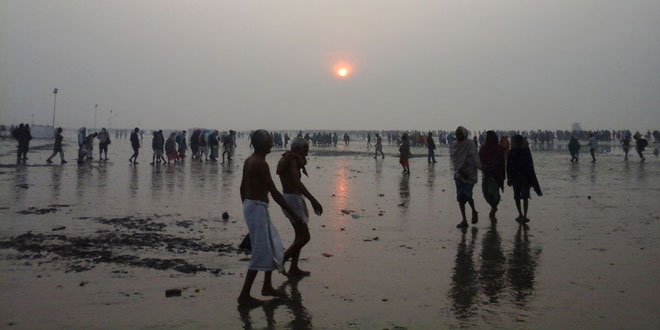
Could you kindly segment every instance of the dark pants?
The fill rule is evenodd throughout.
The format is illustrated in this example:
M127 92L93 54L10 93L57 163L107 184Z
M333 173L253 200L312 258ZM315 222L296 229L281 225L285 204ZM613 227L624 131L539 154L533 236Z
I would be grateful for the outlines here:
M25 144L19 143L17 153L17 158L22 159L28 158L27 157L27 153L29 149L29 144Z
M133 149L134 153L131 157L131 159L136 160L139 154L139 147L133 146Z
M436 162L434 154L434 149L429 149L428 152L428 161L429 163L433 162L434 163Z

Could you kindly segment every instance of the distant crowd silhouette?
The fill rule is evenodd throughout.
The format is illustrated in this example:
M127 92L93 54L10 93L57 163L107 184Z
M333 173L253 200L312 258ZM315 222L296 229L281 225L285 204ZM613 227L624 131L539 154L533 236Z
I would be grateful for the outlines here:
M303 174L307 176L306 164L310 146L323 147L337 147L340 133L334 132L299 132L292 140L287 132L272 132L257 130L248 133L202 129L193 129L189 139L185 130L169 132L167 139L163 130L152 130L152 165L183 163L190 148L192 160L216 162L221 157L223 163L232 161L239 137L248 137L253 153L244 161L240 192L244 216L249 233L242 244L251 249L251 257L243 286L237 300L240 307L250 308L262 305L265 301L252 297L250 292L259 270L265 273L261 294L265 296L282 297L286 295L282 287L276 289L272 282L272 270L278 270L289 277L294 291L297 278L310 275L309 271L300 270L298 263L301 251L310 240L308 223L310 215L305 200L310 202L315 215L323 214L323 206L307 189L301 180ZM399 161L406 184L410 173L411 146L426 147L428 151L427 160L429 164L435 164L436 136L439 144L449 147L452 175L462 220L456 225L463 233L458 249L454 281L451 291L455 311L461 315L468 315L473 296L462 291L473 291L475 275L470 265L476 231L474 227L470 244L466 244L465 230L469 225L466 214L466 203L471 209L471 224L477 224L479 219L473 196L473 188L482 172L481 188L484 198L490 207L491 232L483 239L489 242L491 236L495 235L496 215L505 183L512 188L518 216L515 221L519 223L516 245L508 266L513 278L517 278L519 263L524 267L534 264L527 247L527 236L520 233L527 230L530 193L532 188L539 197L543 195L535 171L529 140L534 144L554 144L556 139L569 141L567 145L573 164L579 161L580 139L587 139L592 161L596 162L595 151L600 141L620 141L627 162L632 139L641 161L645 160L643 152L651 137L660 143L660 131L648 132L645 138L640 132L620 131L571 132L562 131L489 131L472 133L461 125L454 131L405 132L391 131L373 132L369 131L343 132L344 146L349 146L352 139L366 140L366 149L375 148L373 156L379 164L385 157L381 135L387 137L388 144L398 144ZM89 134L85 127L78 130L78 163L83 165L93 159L94 141L98 140L99 162L108 160L108 148L111 143L110 134L105 128ZM268 206L269 194L281 208L295 230L295 240L286 250L270 218ZM12 137L18 141L17 162L25 162L32 137L29 125L21 124L11 130ZM291 148L282 155L276 169L282 188L281 194L273 182L266 158L274 146L286 148L290 141ZM130 132L129 138L133 152L128 161L136 166L145 131L137 127ZM53 151L46 161L49 165L58 153L62 163L67 163L64 157L62 128L56 128ZM504 276L503 255L499 252L492 264L486 264L484 270ZM499 294L495 287L497 283L485 282L489 296L494 300ZM532 285L522 283L518 286L522 301ZM115 139L125 139L128 134L123 130L115 130ZM304 309L292 304L291 308L304 313ZM287 261L291 263L287 271L284 266ZM308 322L307 318L301 316L301 321Z

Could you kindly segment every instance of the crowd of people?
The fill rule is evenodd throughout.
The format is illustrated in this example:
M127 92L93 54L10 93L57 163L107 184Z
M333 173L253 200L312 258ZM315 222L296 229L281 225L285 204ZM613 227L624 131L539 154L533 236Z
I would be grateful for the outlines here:
M278 270L289 277L306 276L311 273L299 267L300 253L310 239L308 223L309 215L305 199L310 202L315 214L322 215L322 204L310 193L301 180L303 174L307 176L306 164L310 145L321 147L336 146L339 139L337 132L298 133L292 141L287 133L258 130L249 133L250 145L254 152L244 161L240 192L244 215L249 234L246 238L252 251L247 273L238 301L240 306L258 306L265 302L251 296L250 292L258 271L266 272L261 295L278 297L285 294L272 286L272 270ZM375 147L374 158L384 158L382 133L390 143L398 143L399 161L406 176L410 174L411 146L425 146L428 151L427 163L435 163L436 138L440 145L449 145L452 176L456 189L456 196L461 216L457 227L463 229L480 220L473 196L474 185L478 183L480 171L482 194L490 208L489 219L494 223L505 185L511 187L518 216L515 220L522 226L527 226L530 194L531 189L539 196L543 195L535 171L529 140L533 143L551 143L559 136L561 140L567 136L550 131L522 132L512 131L492 131L478 132L470 139L471 132L461 126L454 131L406 132L399 135L395 132L360 132L356 137L366 139L367 148ZM188 139L186 130L169 132L167 139L163 130L154 130L152 134L152 165L176 163L184 160L189 147L192 160L203 161L232 160L238 139L243 133L232 131L222 133L217 130L194 129ZM571 162L579 162L580 138L586 138L593 163L598 142L614 137L620 141L627 161L632 139L636 142L635 148L641 160L645 160L643 152L649 141L640 133L632 134L628 131L600 131L588 133L574 133L569 136L568 149L571 155ZM89 134L84 127L78 130L78 162L83 163L93 158L95 140L99 142L99 161L108 161L108 147L111 143L110 134L105 128ZM292 244L285 250L277 231L270 219L268 206L269 194L281 208L293 227L295 234ZM282 185L282 194L278 191L272 179L266 158L273 146L287 146L291 140L291 148L280 157L276 171ZM12 135L18 142L17 158L25 161L31 137L29 125L20 125L12 130ZM129 162L136 165L142 143L143 131L136 127L129 135L133 152ZM48 162L59 153L62 163L66 163L62 146L63 141L62 128L56 128L53 152ZM660 142L660 133L655 131L646 135ZM351 137L347 132L342 135L346 146L350 143ZM470 207L471 217L469 223L466 214L466 205ZM125 134L114 133L116 138L125 138ZM291 261L289 269L284 268L287 261Z
M194 129L188 139L186 131L171 131L166 139L162 130L154 130L152 134L152 158L150 164L154 165L176 163L185 159L188 148L190 148L192 160L216 162L221 157L223 165L227 159L231 161L235 151L237 139L250 134L236 131L220 132L218 130ZM502 137L501 145L509 145L508 137L522 135L529 144L538 150L537 145L553 145L555 140L568 141L566 145L571 157L571 162L578 162L581 148L580 140L586 140L592 162L595 162L599 143L604 142L619 141L624 153L624 160L629 160L629 150L633 147L642 162L646 159L643 153L650 140L654 140L655 144L660 144L660 131L647 131L646 135L639 132L633 133L628 130L603 130L587 131L545 130L513 131L494 130L495 134ZM375 148L374 158L380 156L384 158L383 144L386 137L388 145L395 144L408 151L413 147L428 147L428 163L435 163L436 140L439 146L449 147L458 139L454 131L437 130L428 132L418 131L382 131L378 132L362 131L344 132L342 138L345 146L349 146L352 140L363 140L367 142L367 148ZM78 161L80 165L89 160L94 159L94 144L98 140L99 160L108 160L108 149L111 142L110 134L104 127L100 131L87 134L87 128L83 127L78 130ZM298 131L297 137L316 147L337 147L341 134L335 131L313 132ZM28 123L11 127L11 136L18 141L17 156L18 161L26 161L32 137ZM136 128L130 131L123 129L114 129L115 139L124 139L129 135L134 152L130 159L131 163L137 164L137 158L144 136L144 131ZM47 159L48 164L56 154L60 154L61 162L66 163L62 146L62 131L58 127L54 135L53 157ZM291 138L288 132L277 132L272 132L274 147L286 148ZM471 133L473 142L478 147L484 145L488 135L486 131L476 131ZM403 171L409 173L410 169L402 158ZM656 146L653 151L656 155L660 152Z

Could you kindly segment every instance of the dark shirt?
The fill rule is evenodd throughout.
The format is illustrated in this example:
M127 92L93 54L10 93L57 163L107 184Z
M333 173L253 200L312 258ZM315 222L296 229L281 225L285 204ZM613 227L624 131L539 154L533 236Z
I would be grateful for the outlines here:
M193 132L190 138L190 144L194 151L199 145L199 140L200 132L201 131L197 130Z
M215 135L211 135L208 142L210 147L214 147L219 146L219 144L218 137Z
M131 144L133 148L139 148L140 146L140 141L136 132L132 132L130 138Z
M62 135L58 133L55 138L55 142L54 147L56 150L62 149L63 136Z
M433 150L436 149L435 143L434 142L433 137L429 136L427 140L427 146L429 150Z
M410 148L409 143L407 140L403 140L405 141L402 141L399 149L401 158L409 158L410 156Z
M152 149L155 150L160 150L162 151L164 147L164 139L163 135L156 133L158 134L154 135L152 142Z

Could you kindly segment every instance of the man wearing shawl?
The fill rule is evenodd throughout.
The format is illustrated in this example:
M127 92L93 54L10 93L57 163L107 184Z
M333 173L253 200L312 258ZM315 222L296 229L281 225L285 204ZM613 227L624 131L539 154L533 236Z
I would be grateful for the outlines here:
M521 135L515 135L512 139L512 148L508 155L507 168L507 184L513 187L515 203L520 216L515 220L521 223L526 223L530 221L527 217L528 207L528 200L530 197L530 188L534 189L538 196L543 196L535 173L531 152L527 143ZM521 198L523 201L523 209L521 212Z
M283 262L291 258L291 265L287 274L289 277L304 276L308 276L310 272L301 270L298 266L299 257L302 249L310 240L310 235L308 225L309 213L304 198L305 196L311 203L315 214L321 215L323 210L321 205L311 193L307 189L301 181L301 170L307 177L307 173L305 168L309 145L304 139L296 138L291 142L291 150L284 153L278 163L276 172L279 176L281 181L284 199L301 221L297 221L287 212L284 213L289 219L295 231L295 238L293 243L286 251L284 255Z
M569 151L571 155L571 162L578 162L579 160L579 151L581 147L580 144L575 136L571 136L568 146Z
M456 130L456 140L451 146L450 155L457 191L457 197L462 217L462 221L456 226L459 228L464 228L468 227L465 212L465 204L468 203L472 210L472 224L478 223L478 213L475 208L472 194L473 186L478 182L478 175L477 171L481 166L477 151L474 143L467 138L469 133L466 128L459 126Z
M495 215L500 199L500 194L499 190L504 188L505 170L505 159L504 157L505 149L498 144L498 138L496 133L492 130L486 132L485 142L479 150L479 156L483 175L482 182L482 190L484 197L491 208L489 217L492 221L496 221Z

